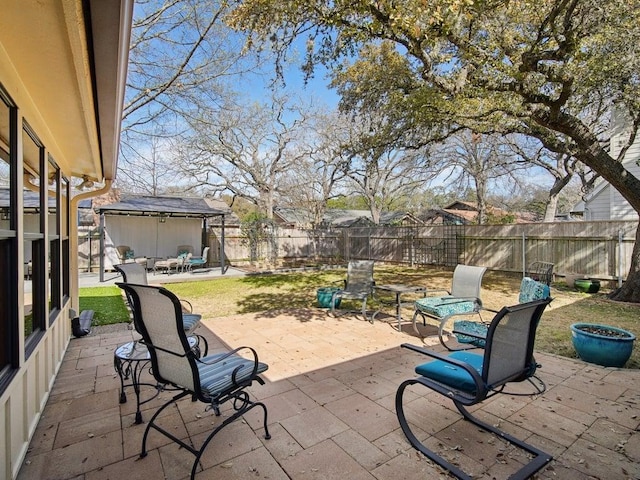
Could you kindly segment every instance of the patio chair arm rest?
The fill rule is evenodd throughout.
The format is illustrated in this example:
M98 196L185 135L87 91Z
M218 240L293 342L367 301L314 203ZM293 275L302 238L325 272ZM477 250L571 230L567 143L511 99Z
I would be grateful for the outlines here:
M486 336L477 334L473 332L461 330L457 330L453 329L452 333L458 335L463 335L467 337L471 337L480 340L486 340Z
M448 295L451 295L450 291L446 289L428 289L428 287L425 291L425 295L426 297L435 296L434 294L440 294L444 292Z
M213 361L205 361L200 358L196 358L196 362L208 365L213 365L222 361L236 354L240 351L246 349L250 350L256 363L258 360L258 356L256 351L251 347L245 346L241 346L227 352L221 355Z
M191 303L188 300L180 299L180 303L182 304L183 312L188 313L193 313L193 307Z
M247 359L248 362L253 362L253 368L251 373L250 378L253 378L257 377L258 366L259 364L257 352L251 347L245 346L241 346L229 351L217 358L213 361L205 361L200 358L195 358L196 362L207 365L214 365L232 356L237 356L238 352L242 350L246 349L250 350L253 357L253 359ZM241 365L235 368L232 374L232 381L234 385L238 385L236 378L237 373L244 367Z
M435 307L455 304L467 302L472 302L476 305L478 305L478 308L482 308L482 302L480 298L474 297L442 297L442 303L436 303L430 304Z

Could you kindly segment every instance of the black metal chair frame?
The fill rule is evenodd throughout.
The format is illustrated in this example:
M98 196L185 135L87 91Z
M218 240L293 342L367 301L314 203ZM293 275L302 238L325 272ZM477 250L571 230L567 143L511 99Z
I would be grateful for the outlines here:
M544 283L549 286L551 285L553 279L553 275L554 263L548 262L543 262L534 262L529 265L526 272L526 276L530 277L537 281Z
M267 409L264 403L252 400L246 390L254 381L264 386L264 381L259 375L259 366L263 367L262 371L266 370L266 364L259 364L257 352L251 347L243 346L221 354L200 358L189 345L187 337L181 326L181 308L179 300L173 293L161 287L116 283L120 288L124 289L131 298L137 325L143 338L141 342L147 346L151 357L152 373L158 383L168 385L179 392L168 401L158 408L148 423L143 436L140 458L146 457L147 453L146 445L150 429L156 430L194 455L195 459L191 471L191 480L195 478L196 470L204 451L215 435L228 425L256 407L262 408L264 414L263 425L266 440L271 438L267 423ZM179 400L188 396L210 405L216 416L221 416L220 407L227 402L231 402L234 412L212 431L198 449L178 438L171 432L156 424L156 420L165 409ZM142 302L138 292L145 290L156 290L162 296L167 297L173 306L175 318L174 332L183 348L179 351L172 351L155 345L144 318ZM168 355L175 357L176 362L189 363L193 389L167 378L158 357L164 357L165 363ZM198 364L218 366L219 371L215 378L217 382L230 382L228 387L213 396L202 387ZM238 359L238 351L249 350L251 359L240 359L247 361L236 367L225 368L225 364L233 358ZM246 370L244 366L253 364L250 374L242 374L241 370Z
M551 300L545 299L509 307L505 307L497 313L491 323L487 336L487 343L483 353L483 364L481 373L468 363L449 357L459 352L447 355L409 344L402 344L403 347L465 370L475 383L475 391L464 391L440 381L422 375L418 377L404 381L397 390L395 403L397 415L401 428L412 446L433 461L460 479L469 480L474 478L425 446L412 431L404 413L403 396L405 389L412 385L422 385L452 400L455 406L465 419L482 429L491 432L515 446L531 454L533 458L509 478L514 479L526 479L552 461L552 456L533 446L473 416L465 407L475 405L496 394L503 393L506 383L525 381L533 375L537 366L533 357L533 350L536 329L543 312ZM492 361L498 361L492 356L493 342L496 337L496 330L504 320L514 313L521 312L528 308L530 314L526 317L527 339L526 345L519 345L520 358L525 358L524 366L513 368L504 376L494 381L490 381L495 375L492 369ZM495 367L497 371L502 367Z

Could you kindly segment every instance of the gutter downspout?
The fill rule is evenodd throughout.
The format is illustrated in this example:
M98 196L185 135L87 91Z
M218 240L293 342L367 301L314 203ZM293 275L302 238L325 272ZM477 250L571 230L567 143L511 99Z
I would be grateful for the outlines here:
M69 232L70 242L70 284L71 308L79 313L79 291L78 248L78 228L77 215L78 205L81 200L98 196L109 191L114 180L105 180L105 185L99 189L81 193L71 198L70 205L69 220L70 234ZM104 232L100 232L101 238Z

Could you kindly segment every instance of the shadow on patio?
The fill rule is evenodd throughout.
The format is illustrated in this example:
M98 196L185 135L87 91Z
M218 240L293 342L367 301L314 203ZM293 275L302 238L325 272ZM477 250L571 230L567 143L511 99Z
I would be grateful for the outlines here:
M395 392L401 381L414 376L413 367L425 358L399 347L402 342L421 343L417 338L398 332L385 322L369 323L354 317L331 318L322 311L313 309L249 314L206 320L197 332L208 337L211 352L224 346L251 345L271 368L265 374L266 386L255 385L250 391L268 406L271 440L264 440L258 414L254 412L223 430L206 450L197 478L236 479L252 478L287 479L422 479L437 477L441 471L410 447L399 427L394 408ZM138 459L144 425L135 425L135 397L131 388L127 388L128 403L119 404L119 379L113 368L114 347L138 337L122 326L97 328L88 337L72 339L18 479L187 479L194 458L152 431L149 453L145 459ZM497 395L475 410L478 416L554 455L554 460L538 474L538 478L640 478L640 370L607 369L555 356L536 353L540 376L548 385L547 393L536 398ZM430 446L441 445L446 455L478 478L506 478L522 461L521 454L463 421L450 402L421 390L407 405L408 420L416 422ZM198 444L218 419L202 405L185 399L165 414L165 424L173 427L176 435ZM144 420L171 392L164 392L142 406ZM154 388L142 387L143 400L153 394Z

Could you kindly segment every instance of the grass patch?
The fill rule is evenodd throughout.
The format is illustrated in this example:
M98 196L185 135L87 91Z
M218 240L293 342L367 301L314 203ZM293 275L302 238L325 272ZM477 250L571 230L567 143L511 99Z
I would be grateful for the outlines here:
M95 313L93 319L93 326L129 322L129 313L121 295L122 290L116 286L101 286L99 287L87 287L79 289L79 303L80 311L87 310L93 310Z
M211 318L289 308L317 308L316 291L319 287L338 286L345 277L345 269L235 277L224 277L193 282L167 284L166 288L192 303L196 312L202 313L204 318ZM612 302L606 298L606 291L596 294L584 294L559 285L552 285L553 301L544 314L537 333L536 350L572 358L577 358L571 342L570 324L578 322L604 323L628 330L639 336L640 330L639 321L640 305ZM375 276L377 284L397 283L426 286L431 289L446 289L450 287L453 269L433 267L416 268L382 265L376 265ZM81 309L92 308L100 322L111 323L128 321L128 313L117 286L80 289ZM497 272L488 272L484 277L482 287L482 298L486 307L496 309L516 303L521 277ZM640 349L636 346L626 367L640 369ZM359 308L358 302L353 303L343 302L342 308ZM407 308L403 313L404 318L411 318L412 310ZM385 312L391 312L393 308L386 307ZM376 302L371 302L372 307L376 308Z

